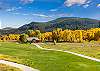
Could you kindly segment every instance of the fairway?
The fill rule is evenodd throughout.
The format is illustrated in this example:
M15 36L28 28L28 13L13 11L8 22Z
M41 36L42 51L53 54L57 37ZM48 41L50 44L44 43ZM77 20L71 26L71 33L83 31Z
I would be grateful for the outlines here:
M44 44L46 43L42 44L39 44L41 47L51 49L64 50L65 50L77 53L87 55L85 56L89 56L95 58L100 59L100 46L99 42L93 42L95 43L91 42L86 42L88 43L58 43L55 45L52 43L48 43Z
M0 42L0 59L2 59L15 62L26 65L32 67L36 69L39 69L41 71L100 71L100 63L98 62L97 62L90 60L77 56L70 54L62 52L52 51L43 50L39 49L33 45L31 44L20 44L9 42Z

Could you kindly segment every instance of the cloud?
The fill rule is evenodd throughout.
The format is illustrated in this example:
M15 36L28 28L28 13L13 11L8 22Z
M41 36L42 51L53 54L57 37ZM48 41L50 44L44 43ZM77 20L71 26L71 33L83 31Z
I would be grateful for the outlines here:
M21 2L25 4L30 3L31 3L35 0L20 0Z
M98 5L96 6L100 8L100 4L96 4Z
M15 15L19 15L21 13L12 13Z
M49 11L53 12L59 10L57 9L53 9L49 10Z
M89 7L89 4L87 4L82 6L85 8Z
M22 13L16 12L11 14L17 15L21 15L26 16L31 15L27 13Z
M82 5L87 4L91 2L90 0L67 0L63 3L68 7L78 4L76 5Z
M6 11L9 12L21 9L23 7L14 7L10 8L7 8Z
M28 14L21 14L25 16L30 15Z
M69 17L73 16L73 14L65 13L61 13L59 14L55 14L51 15L52 18L56 18L55 17L57 18L64 17Z
M15 8L10 8L5 10L8 12L10 12L15 10Z
M31 14L23 13L18 13L16 12L11 14L18 15L20 15L27 16Z
M33 14L31 15L42 17L47 18L51 18L49 16L42 14Z
M15 9L22 9L22 7L20 6Z
M64 13L65 14L58 14L58 17L67 17L72 16L72 14L68 14Z

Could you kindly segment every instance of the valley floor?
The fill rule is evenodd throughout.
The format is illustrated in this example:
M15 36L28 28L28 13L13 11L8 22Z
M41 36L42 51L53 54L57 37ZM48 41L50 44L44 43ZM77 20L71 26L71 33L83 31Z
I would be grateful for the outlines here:
M87 59L71 54L63 52L55 51L43 50L38 48L32 44L21 44L10 42L0 42L0 59L2 59L10 61L15 62L26 65L32 67L41 71L100 71L100 62L98 62ZM43 46L44 46L44 44L40 45ZM50 45L48 43L49 47L51 44L52 47L51 43ZM45 45L47 45L46 43ZM56 44L55 46L57 46Z
M41 47L45 48L52 49L65 50L78 53L81 54L82 54L95 58L100 59L100 43L98 42L88 42L84 43L58 43L55 45L52 43L46 43L42 44L44 43L38 45L42 46Z

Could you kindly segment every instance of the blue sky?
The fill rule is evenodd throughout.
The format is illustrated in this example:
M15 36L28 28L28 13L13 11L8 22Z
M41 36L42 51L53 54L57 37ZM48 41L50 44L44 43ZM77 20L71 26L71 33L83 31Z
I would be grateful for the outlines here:
M16 27L16 28L20 26L31 22L32 21L44 22L55 19L61 17L75 17L90 18L96 19L100 20L100 0L0 0L0 23L2 27L2 28L7 27Z

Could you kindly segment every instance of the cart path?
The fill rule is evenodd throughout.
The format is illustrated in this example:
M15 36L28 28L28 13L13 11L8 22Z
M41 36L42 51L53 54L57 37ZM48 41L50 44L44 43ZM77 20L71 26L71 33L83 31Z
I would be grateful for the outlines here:
M21 64L19 64L12 62L4 60L0 60L0 61L1 64L5 64L10 66L18 68L23 71L40 71L40 70L29 67Z
M55 49L51 49L43 48L39 45L35 43L33 44L38 48L46 50L51 50L58 51L65 52L75 55L85 58L95 61L100 62L100 59L98 59L91 57L80 54L73 52L60 50Z

